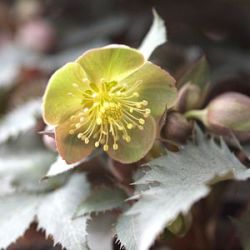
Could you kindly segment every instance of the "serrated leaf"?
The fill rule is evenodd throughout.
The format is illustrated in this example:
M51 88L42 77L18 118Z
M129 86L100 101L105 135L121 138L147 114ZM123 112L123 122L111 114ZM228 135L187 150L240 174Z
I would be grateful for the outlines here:
M39 196L24 194L17 194L9 196L0 198L0 239L0 249L5 249L10 243L15 242L18 238L22 236L32 222L34 220L38 205L40 201L41 197Z
M40 99L38 100L33 100L28 102L23 105L12 111L3 118L0 123L0 143L4 142L11 137L16 137L21 133L27 131L33 127L36 123L36 121L37 117L41 116L41 101Z
M49 170L46 174L44 178L50 178L58 175L69 171L79 166L85 162L87 162L94 158L100 152L99 150L95 150L90 156L88 156L82 160L78 162L72 164L68 164L59 156L55 162L50 166Z
M116 216L110 213L106 213L96 216L95 216L90 220L87 228L88 236L87 235L88 245L91 250L112 250L113 248L113 239L114 233L112 229L113 229L113 224L114 224L116 220Z
M209 81L210 76L208 64L206 59L204 56L202 57L194 63L189 66L184 73L177 82L177 86L181 86L189 82L192 82L190 83L200 86L201 88L205 88L204 87Z
M46 173L45 178L49 178L63 173L71 170L75 168L80 165L83 161L80 161L73 164L68 164L59 156L55 162L51 164L49 171Z
M137 215L133 215L125 216L127 215L122 215L119 219L117 225L116 224L117 239L121 245L122 247L123 245L126 249L127 250L137 250L139 249L139 245L138 245L140 237L140 232L137 228L137 221L138 217ZM127 231L131 230L130 231L130 232Z
M157 13L155 9L153 9L153 22L150 28L150 29L143 40L139 48L139 49L142 53L144 55L145 59L148 59L156 48L161 45L167 41L167 34L166 27L164 23L164 21Z
M20 153L15 156L12 155L0 156L0 181L3 177L5 179L7 178L11 184L11 186L17 188L17 189L35 191L42 190L44 187L46 190L46 184L40 182L40 181L54 157L54 155L47 151L43 150L35 150L37 151Z
M237 219L233 218L232 221L235 226L236 226L240 239L242 245L244 250L250 250L250 239L249 235L250 227L250 209L249 207L243 215L242 215L240 219Z
M78 174L71 177L70 181L63 187L47 195L43 200L39 207L37 215L39 227L45 229L47 235L52 235L55 243L59 243L68 250L82 250L87 249L86 240L86 234L87 221L88 217L87 216L75 219L72 219L74 212L79 205L80 202L86 198L89 192L89 185L87 181L85 176L81 174Z
M13 188L12 191L19 190L19 191L24 190L32 192L38 192L47 190L52 189L59 186L64 182L64 178L58 178L48 182L42 182L40 181L47 171L49 167L55 158L55 154L51 152L46 150L40 145L40 141L37 140L37 136L32 133L27 133L29 134L21 135L16 141L11 141L0 146L0 178L1 184L4 180L6 187ZM6 191L1 189L0 194L3 195Z
M94 190L86 200L81 203L76 212L76 217L82 216L86 214L94 213L103 212L114 209L120 207L124 204L124 202L127 197L125 193L122 190L113 188L104 188L100 189Z
M246 180L250 175L250 171L243 165L238 160L229 150L223 141L218 145L212 140L205 139L202 133L198 130L197 139L197 144L193 143L189 143L183 150L177 153L170 152L166 155L149 162L150 170L135 183L138 185L148 185L148 189L140 193L136 198L140 197L139 201L120 218L116 227L118 238L125 247L129 250L147 250L152 244L159 233L181 213L186 214L194 203L209 193L210 189L209 185L222 180L231 179Z

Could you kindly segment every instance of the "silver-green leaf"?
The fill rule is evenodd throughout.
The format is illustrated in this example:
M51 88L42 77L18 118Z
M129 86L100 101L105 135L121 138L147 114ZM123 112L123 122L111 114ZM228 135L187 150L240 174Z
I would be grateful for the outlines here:
M35 218L36 212L41 198L40 196L25 194L15 194L10 196L2 197L0 199L0 240L0 249L5 249L9 245L14 242L20 237L21 237L28 228Z
M32 100L19 107L12 111L3 118L0 121L0 143L4 142L11 137L16 137L21 133L27 131L33 127L36 123L36 119L41 116L41 101L42 100L38 99L36 100Z
M38 209L37 218L39 227L44 229L47 235L52 235L55 243L59 243L68 250L82 250L87 249L86 238L87 235L86 230L88 217L87 216L75 219L72 218L75 210L79 205L82 200L86 199L89 193L89 185L87 181L85 176L81 174L78 174L71 177L71 178L67 184L61 188L47 195L43 200L41 204Z
M211 184L227 179L233 179L244 180L250 177L250 171L243 165L238 160L229 150L223 141L218 145L212 140L205 139L202 133L198 130L197 143L189 143L184 149L177 153L169 153L148 163L150 170L145 173L145 175L135 182L137 186L145 185L149 188L138 193L136 198L140 198L119 220L116 229L118 238L127 250L147 250L153 243L158 234L177 217L180 213L184 214L188 212L193 204L205 196L209 193Z
M110 210L120 207L125 204L124 203L124 202L127 197L125 193L122 190L113 188L101 188L103 189L98 189L92 192L88 198L84 201L81 203L76 212L76 217L77 217L92 213L104 212Z
M44 176L52 162L53 162L55 158L55 154L51 152L44 149L41 144L37 135L33 133L28 133L20 135L17 140L12 140L7 143L0 145L0 182L14 191L19 190L17 191L25 190L31 192L39 192L45 190L53 189L59 186L63 183L63 178L59 178L45 182L41 182L41 178ZM0 195L4 195L5 191L3 185L0 191Z
M111 213L104 213L106 214L102 214L95 216L94 215L88 223L87 231L88 233L87 239L88 241L88 246L89 246L91 250L113 250L113 236L114 238L113 226L116 220L116 215L115 215Z
M59 155L57 159L57 160L51 164L51 165L48 171L45 176L45 178L48 178L53 177L58 175L69 171L75 168L81 164L82 162L82 161L71 164L67 164Z

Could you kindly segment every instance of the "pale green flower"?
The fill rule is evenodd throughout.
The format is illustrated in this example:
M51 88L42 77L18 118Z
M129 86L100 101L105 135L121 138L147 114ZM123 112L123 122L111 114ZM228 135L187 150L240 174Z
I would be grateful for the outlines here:
M176 89L174 85L174 79L165 71L150 62L146 61L139 51L123 45L111 45L106 47L89 50L74 62L68 63L53 74L48 84L43 101L43 116L47 124L55 126L55 136L58 150L60 154L69 164L80 160L91 153L95 148L102 147L110 157L124 163L130 163L140 160L151 148L156 138L156 119L162 115L167 107L171 107L174 103L176 96Z

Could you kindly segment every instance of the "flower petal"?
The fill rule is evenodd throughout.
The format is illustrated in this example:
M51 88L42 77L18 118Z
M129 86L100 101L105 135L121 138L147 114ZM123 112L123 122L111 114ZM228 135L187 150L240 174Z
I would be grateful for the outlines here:
M112 145L110 145L110 150L107 152L110 157L122 163L127 163L125 164L132 163L138 161L144 157L149 151L152 147L154 143L156 135L156 124L155 120L151 117L148 117L145 123L143 131L136 128L128 132L132 140L128 143L121 139L118 144L119 145L118 150L114 150L112 149Z
M98 83L103 79L108 82L111 81L117 81L121 80L132 73L141 66L144 62L144 58L142 54L138 50L128 47L124 45L113 45L95 49L90 50L82 55L81 57L77 59L77 62L80 63L86 72L91 82Z
M76 134L72 135L69 134L69 133L71 122L70 120L67 121L57 126L55 130L55 137L56 141L57 149L62 158L69 164L77 162L81 160L86 157L93 151L94 147L93 143L91 141L89 144L85 144L82 140L78 139Z
M119 83L126 83L129 87L133 87L134 84L140 80L142 80L142 82L136 90L140 95L137 99L144 100L148 100L148 106L151 110L152 115L156 117L162 115L166 108L172 107L176 98L177 92L175 85L175 81L173 77L164 70L157 66L147 61L145 64L132 74Z
M85 90L87 86L83 84L83 79L87 77L82 67L77 63L73 62L67 64L55 72L50 79L44 96L43 103L43 115L44 119L48 124L52 125L56 125L62 122L75 112L80 109L82 100L80 88ZM81 88L74 87L73 88L73 84L78 84Z

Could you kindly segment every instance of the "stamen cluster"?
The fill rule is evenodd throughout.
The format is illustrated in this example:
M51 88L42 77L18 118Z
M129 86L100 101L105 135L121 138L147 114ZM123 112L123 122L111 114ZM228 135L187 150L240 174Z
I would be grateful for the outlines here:
M82 96L82 106L80 111L69 118L72 122L69 132L70 135L75 135L86 144L90 143L90 141L93 137L95 147L102 146L104 151L108 151L111 144L114 151L119 148L119 141L122 139L128 143L132 140L129 134L129 130L134 129L144 130L145 118L149 117L151 110L147 108L148 102L147 100L139 100L139 93L135 90L142 84L143 80L138 80L130 87L125 84L120 84L115 81L108 82L102 79L101 83L97 84L88 82L88 79L83 79L83 84L90 86L87 90L79 84L75 83L71 84L78 90ZM75 96L71 93L67 94L71 96Z

